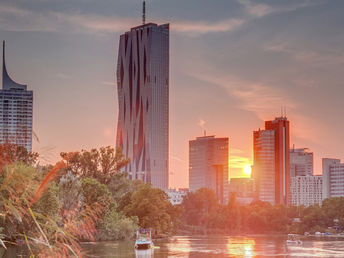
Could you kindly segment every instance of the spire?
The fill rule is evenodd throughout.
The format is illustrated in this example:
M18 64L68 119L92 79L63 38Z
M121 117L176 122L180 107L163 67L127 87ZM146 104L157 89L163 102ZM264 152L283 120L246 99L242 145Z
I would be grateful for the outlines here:
M5 41L3 41L3 68L5 64Z
M6 88L5 87L5 81L4 83L6 75L8 76L5 64L5 42L3 39L3 56L2 71L2 89Z
M145 24L146 16L146 1L144 0L143 3L143 11L142 18L143 26Z
M9 90L13 89L20 90L26 90L26 87L28 86L21 84L17 83L11 79L8 73L6 68L5 57L5 41L3 41L3 61L2 78L2 89L5 90Z

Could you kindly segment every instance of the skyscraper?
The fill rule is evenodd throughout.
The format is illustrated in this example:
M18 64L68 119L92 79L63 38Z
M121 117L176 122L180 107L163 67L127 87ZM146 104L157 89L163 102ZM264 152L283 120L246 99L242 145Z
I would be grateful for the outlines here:
M169 24L159 25L152 23L148 23L134 28L120 36L117 67L117 85L119 109L116 145L122 148L123 152L126 157L130 158L130 162L124 170L127 171L132 179L140 179L162 189L168 189L169 124Z
M322 161L323 176L322 174L323 182L323 199L334 197L344 197L344 163L341 163L339 159L335 159L323 158Z
M290 173L291 177L300 176L312 176L313 174L313 152L310 152L309 149L305 148L297 149L294 148L290 149Z
M10 143L25 147L28 151L32 151L32 132L33 110L33 92L27 90L27 85L19 84L12 80L7 71L5 60L5 41L3 41L3 58L2 81L2 90L0 90L0 144Z
M275 205L275 191L276 193L275 184L275 132L272 130L260 130L258 131L254 131L253 135L254 145L254 161L252 175L255 180L256 186L256 199L268 202Z
M254 140L254 163L253 172L256 183L256 198L257 198L263 201L267 201L273 204L290 204L290 166L289 145L290 147L289 138L289 122L286 117L279 117L272 121L265 121L265 130L261 130L253 132Z
M229 180L228 171L228 146L229 142L228 138L215 138L215 136L205 136L203 137L198 137L194 140L189 141L189 185L190 191L195 191L201 188L210 188L216 193L220 202L224 204L228 202L228 178Z

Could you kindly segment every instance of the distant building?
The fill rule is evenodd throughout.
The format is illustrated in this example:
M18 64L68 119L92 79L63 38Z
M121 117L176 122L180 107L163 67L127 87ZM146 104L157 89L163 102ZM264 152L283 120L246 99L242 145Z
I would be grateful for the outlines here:
M169 189L165 191L168 196L170 201L172 205L178 205L182 204L184 198L187 194L188 193L188 189Z
M28 151L32 151L33 103L33 92L27 90L27 85L19 84L12 80L7 71L5 60L5 43L3 40L3 58L2 81L2 90L0 90L0 144L10 143L25 147Z
M313 152L310 152L309 149L305 148L297 149L294 148L290 149L290 173L291 177L298 176L312 176L313 174Z
M262 201L266 201L272 204L290 204L290 170L289 145L290 147L289 138L289 122L286 117L281 117L271 121L265 121L265 130L254 131L253 135L254 143L254 154L253 177L256 183L256 194L255 198Z
M165 190L168 189L169 125L169 24L158 25L153 23L149 23L133 28L120 36L117 67L117 85L119 109L117 129L117 133L116 146L121 147L125 156L130 159L130 163L123 169L129 173L131 179L139 179L145 182L149 182L154 186Z
M316 204L322 205L322 183L323 181L322 176L297 176L295 177L291 177L291 204L298 206L303 205L308 206Z
M201 188L210 188L216 193L219 199L220 203L226 203L228 200L228 159L229 155L228 151L229 145L229 138L215 138L215 136L205 136L203 137L198 137L194 140L189 141L189 183L190 191L195 191Z
M323 179L323 199L334 197L344 197L344 163L340 163L340 159L334 159L324 158L322 159Z
M254 180L250 178L232 178L230 179L229 190L229 196L230 198L231 194L235 194L236 199L238 203L242 204L242 205L251 203L252 202L254 198L255 188Z

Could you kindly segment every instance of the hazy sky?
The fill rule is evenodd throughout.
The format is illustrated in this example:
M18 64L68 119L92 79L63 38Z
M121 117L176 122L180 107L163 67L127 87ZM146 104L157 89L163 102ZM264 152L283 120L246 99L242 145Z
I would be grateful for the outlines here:
M232 176L242 176L242 167L252 162L252 131L264 126L264 121L279 116L281 106L287 107L288 118L291 122L291 143L299 147L307 147L314 151L316 166L315 173L321 173L321 157L344 158L344 30L344 1L340 0L180 0L147 0L147 21L171 24L170 44L170 186L188 186L188 141L203 134L203 130L221 137L228 136L230 140ZM141 23L141 0L0 0L0 40L7 40L7 66L10 74L18 83L27 83L30 89L34 91L34 130L40 141L34 141L34 150L39 152L45 161L56 162L61 151L71 151L115 144L116 121L118 112L115 73L119 35L131 27Z

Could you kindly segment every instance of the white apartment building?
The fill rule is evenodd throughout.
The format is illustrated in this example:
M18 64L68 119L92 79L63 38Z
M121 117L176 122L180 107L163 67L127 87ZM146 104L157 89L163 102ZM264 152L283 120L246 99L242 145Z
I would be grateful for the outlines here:
M291 204L298 206L303 205L308 206L312 205L317 204L321 205L322 201L322 183L323 181L322 176L297 176L295 177L291 177Z
M323 199L334 197L343 197L344 195L344 163L340 163L340 159L335 159L324 158L322 159L323 179Z

